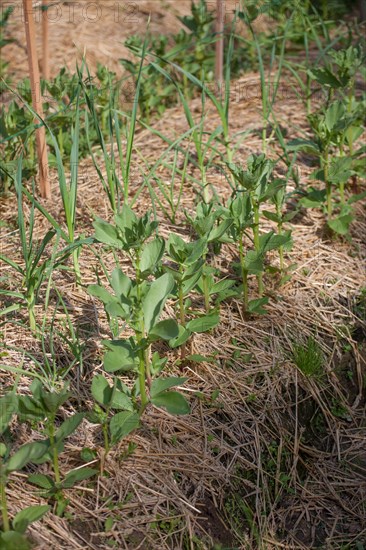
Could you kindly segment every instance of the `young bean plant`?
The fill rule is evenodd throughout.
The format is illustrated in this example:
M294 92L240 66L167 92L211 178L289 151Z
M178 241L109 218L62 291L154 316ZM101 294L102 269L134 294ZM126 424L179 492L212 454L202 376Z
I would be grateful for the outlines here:
M139 218L125 203L120 214L115 215L115 226L98 218L94 223L96 240L110 247L115 251L124 251L131 260L136 275L132 278L128 277L118 265L111 275L111 284L114 294L100 285L90 285L88 289L89 293L103 302L106 312L113 317L120 318L133 331L133 337L103 341L107 351L104 357L104 368L108 373L123 372L137 372L138 377L131 394L133 400L140 396L139 415L143 413L149 401L157 406L165 406L169 412L185 414L189 412L189 405L179 392L166 391L156 394L152 377L160 364L160 358L154 353L150 359L151 344L158 340L168 341L178 336L179 329L175 320L171 319L160 320L165 303L174 290L174 277L168 273L161 274L161 261L165 248L165 241L155 234L158 223L150 220L149 212ZM176 379L172 379L173 385L177 385ZM169 383L169 378L164 382ZM153 236L154 240L148 240Z

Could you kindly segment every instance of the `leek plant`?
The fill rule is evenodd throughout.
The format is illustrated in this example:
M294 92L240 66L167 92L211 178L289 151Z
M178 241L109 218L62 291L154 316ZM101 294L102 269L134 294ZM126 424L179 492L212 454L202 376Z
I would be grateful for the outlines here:
M128 117L126 113L113 108L115 101L113 97L110 98L110 102L108 114L108 124L110 143L106 143L98 116L97 99L94 95L94 87L89 87L83 82L83 91L87 106L95 128L96 128L98 141L103 153L104 162L107 176L106 180L99 167L89 139L89 148L93 162L109 201L113 212L116 213L120 210L120 202L121 194L125 203L129 203L129 190L131 171L132 152L133 152L141 84L142 70L146 53L147 39L147 35L143 44L140 63L137 75L136 86L132 111ZM126 150L124 154L122 144L122 138L123 134L119 117L121 114L126 120L124 130L126 137ZM90 126L88 113L85 114L87 139ZM117 166L116 157L114 150L114 144L117 145L118 153L119 167ZM122 184L118 175L118 167L120 169ZM82 74L78 74L81 81L82 79ZM91 76L87 67L88 75Z
M249 29L256 48L260 78L261 88L262 110L262 153L267 154L267 130L279 88L284 61L285 48L288 36L288 32L292 24L292 14L289 18L284 28L280 30L280 36L277 35L273 38L268 70L268 78L266 73L261 43L252 25L252 20L247 12L241 10L238 14L239 18L245 22ZM278 64L274 80L272 74L278 58ZM280 43L279 56L276 55L278 48L278 43ZM228 162L233 162L230 158Z
M51 278L53 270L61 265L72 251L70 247L66 247L63 251L57 251L58 246L60 239L60 234L53 230L48 230L38 246L36 246L34 238L35 210L35 205L32 201L29 216L29 223L27 228L23 208L22 165L22 159L19 158L15 184L17 193L18 221L20 241L23 264L19 264L9 257L0 253L0 260L7 264L17 273L22 277L21 289L16 291L4 289L0 290L0 294L10 298L14 298L20 301L11 305L0 312L0 316L13 311L21 309L23 305L27 308L29 319L29 325L31 330L35 332L37 327L35 315L35 307L40 290L43 284ZM56 238L51 252L48 257L44 256L45 251L56 235Z

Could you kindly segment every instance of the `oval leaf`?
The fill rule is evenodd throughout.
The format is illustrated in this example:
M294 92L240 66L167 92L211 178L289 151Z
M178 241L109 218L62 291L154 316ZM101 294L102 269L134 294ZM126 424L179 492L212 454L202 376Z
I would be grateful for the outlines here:
M149 338L153 340L159 339L168 340L172 339L177 337L179 333L179 329L177 323L174 319L168 319L159 322L152 328L149 334Z
M162 310L169 295L172 291L174 287L174 279L171 274L166 273L153 282L143 302L143 309L145 324L145 330L149 333L158 320Z
M150 393L152 398L172 387L182 385L186 382L187 378L185 377L170 377L163 379L158 379L154 380L152 384Z
M191 320L187 324L187 329L192 332L201 333L208 331L215 327L219 324L220 318L218 313L215 312L208 315L203 316L199 318Z
M121 371L125 372L133 369L138 366L138 354L129 340L117 340L113 341L103 341L104 345L109 349L104 356L104 367L107 372L112 372Z
M112 444L116 443L133 431L135 429L139 427L140 422L140 418L137 413L128 411L124 411L116 414L112 418L110 422L110 431Z
M150 401L157 407L162 407L166 409L170 414L179 415L183 415L191 413L190 407L186 399L179 392L173 391L169 391L162 393L160 393Z
M35 506L30 506L22 510L15 515L12 525L14 530L19 533L24 534L28 526L32 523L40 519L52 508L48 505L33 505Z
M46 454L49 448L49 443L46 441L40 441L26 444L21 447L9 460L7 466L7 470L8 472L20 470L27 464L37 460Z
M157 237L152 241L146 244L143 249L141 256L140 265L141 273L145 274L153 272L161 259L164 253L165 247L165 242L161 237Z

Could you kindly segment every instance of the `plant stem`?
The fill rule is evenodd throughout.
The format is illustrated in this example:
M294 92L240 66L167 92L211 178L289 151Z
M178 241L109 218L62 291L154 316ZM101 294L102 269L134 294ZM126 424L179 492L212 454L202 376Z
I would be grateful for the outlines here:
M36 330L35 309L34 311L35 303L35 298L34 291L30 290L27 296L27 304L29 319L29 325L32 332L35 332Z
M340 197L340 202L343 207L345 204L345 183L343 182L341 182L339 187Z
M243 234L240 234L239 247L239 251L241 268L243 287L243 316L246 316L248 308L248 272L245 268L244 248L243 243Z
M79 252L80 252L78 248L76 248L72 253L74 269L75 272L76 282L79 285L81 282L81 275L79 263Z
M331 181L330 183L328 179L329 165L329 154L328 147L325 152L324 159L324 178L326 185L326 189L327 209L327 213L328 219L330 219L332 215L333 206L332 203L332 190Z
M201 174L202 180L203 190L203 194L204 202L207 204L211 203L210 202L210 195L208 186L207 182L205 165L204 167L203 163L200 167Z
M179 287L178 291L179 295L179 307L180 319L180 323L184 328L185 326L185 310L184 301L183 286L181 281L180 280L178 287ZM181 359L184 360L186 352L186 343L183 343L181 347ZM180 271L182 274L183 268L184 270L183 265L180 265Z
M205 268L207 267L206 262L206 256L204 256L204 263L202 275L202 283L204 295L205 310L207 314L210 310L210 297L209 292L207 275L205 273Z
M260 217L259 210L259 204L254 203L253 205L254 215L253 236L254 234L254 245L257 253L261 252L260 251L259 230ZM258 292L260 297L262 296L264 291L263 284L263 273L259 273L257 276L258 286Z
M283 245L280 245L279 249L280 267L281 272L285 271L284 270L284 250ZM282 222L279 222L278 225L278 235L282 235ZM277 215L280 216L281 212L277 212Z
M102 425L102 429L104 441L105 456L106 455L109 453L110 448L109 441L108 429L108 425L105 421Z
M50 445L52 452L53 467L55 476L55 480L56 484L59 484L61 480L59 467L58 452L57 447L55 444L55 425L54 423L55 419L51 417L49 424L49 433Z
M6 485L6 481L5 474L1 471L2 469L2 465L1 460L0 458L0 498L2 515L3 531L6 532L10 530L10 527L8 514L7 501L5 489Z
M141 286L140 255L140 251L136 251L136 285L138 308L138 329L136 332L136 336L138 348L139 362L139 375L138 373L141 401L140 414L141 416L147 406L148 400L146 389L146 376L147 372L146 355L146 351L142 346L142 341L144 337L145 331L143 315L142 309Z

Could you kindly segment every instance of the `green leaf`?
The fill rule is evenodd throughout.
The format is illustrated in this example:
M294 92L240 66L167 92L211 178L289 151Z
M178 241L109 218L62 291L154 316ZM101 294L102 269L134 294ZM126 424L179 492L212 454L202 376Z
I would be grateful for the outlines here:
M146 244L143 249L141 256L140 263L140 269L143 275L145 275L154 272L164 253L165 247L165 242L161 237L157 237L152 241Z
M115 220L119 228L124 232L128 229L132 229L134 225L136 225L138 220L136 215L132 209L125 203L124 203L122 207L121 213L115 216Z
M335 89L342 87L342 85L335 75L335 74L331 72L327 67L321 67L323 68L316 69L312 68L307 71L310 76L318 82L324 86L328 86Z
M6 468L8 472L20 470L27 464L37 460L44 456L48 452L49 448L49 443L46 441L40 441L26 444L21 447L9 460Z
M15 531L7 531L9 532L4 532L0 534L0 550L31 550L31 543L21 534Z
M208 362L213 362L214 360L214 358L209 356L209 357L201 355L202 354L190 354L192 355L188 355L184 358L188 361L196 362L199 363Z
M267 304L269 300L268 299L267 297L262 297L264 298L261 298L249 301L248 307L248 311L251 313L261 314L265 314L268 312L262 306Z
M122 272L121 268L115 268L112 273L111 280L111 285L118 299L123 296L128 297L129 293L132 286L132 282L130 278Z
M220 315L216 312L212 313L192 320L187 323L187 328L190 332L201 333L205 332L210 330L218 325L220 321Z
M191 334L191 332L181 325L179 325L179 332L177 337L170 340L169 341L169 346L173 349L182 345L190 338Z
M26 508L17 513L14 518L12 524L14 530L19 533L24 534L27 528L30 524L39 520L50 510L51 506L47 505L34 505Z
M274 213L269 211L264 210L263 209L262 214L265 218L277 223L281 222L281 217Z
M132 370L138 366L138 353L135 347L130 340L116 340L110 341L104 340L103 343L108 349L104 356L104 367L107 372L114 372L119 371L126 372Z
M310 190L308 194L304 197L300 199L299 204L305 208L320 208L323 204L326 198L326 190L319 190L312 188L310 188Z
M102 405L106 408L109 406L111 398L112 392L113 391L105 377L99 374L98 374L93 377L91 388L91 392L94 399L96 401Z
M98 218L93 224L95 231L95 239L100 242L108 245L113 247L122 248L122 243L119 237L118 231L116 227L107 222L103 220Z
M248 251L244 259L244 268L248 273L253 274L258 274L262 272L264 268L261 254L253 250L249 250L251 251Z
M166 319L168 320L163 320L157 323L151 330L149 334L149 339L152 340L162 339L165 340L169 340L177 337L179 333L179 329L177 323L174 319Z
M113 295L104 288L103 286L95 284L94 284L87 286L87 290L90 295L102 301L104 305L106 305L113 300Z
M111 436L111 440L112 444L115 444L134 430L139 427L140 423L140 417L136 412L124 411L114 415L111 420L109 427Z
M233 220L229 218L227 218L219 224L214 227L210 232L207 239L208 242L212 242L220 240L220 239L227 231L232 224Z
M46 490L50 490L54 488L55 484L53 480L50 476L43 474L33 474L28 477L27 481L41 488Z
M350 197L348 201L349 206L350 205L360 200L364 200L362 199L366 198L366 191L363 192L358 194L355 194Z
M77 483L84 480L94 476L98 474L98 470L87 467L76 469L69 472L65 477L62 483L62 488L71 488Z
M0 400L0 435L5 431L9 424L11 420L13 415L17 412L18 401L15 393L11 392L3 396Z
M82 461L88 463L96 459L97 457L97 451L94 449L86 447L85 447L81 450L80 455Z
M185 377L170 377L168 378L158 378L153 381L152 384L150 393L152 398L172 387L182 385L186 382L187 378Z
M68 437L77 429L83 419L85 414L81 412L80 413L76 413L63 422L57 431L55 435L55 442L58 443L65 440Z
M48 413L55 414L61 405L62 405L69 399L72 394L68 391L59 393L53 392L45 392L45 390L42 394L42 402L44 403L45 409Z
M232 287L235 283L235 281L230 279L224 279L220 281L219 281L214 284L210 290L210 294L215 294L226 291L227 290Z
M345 213L347 214L342 214L337 217L337 218L330 220L328 220L328 226L335 232L342 235L346 235L348 233L350 225L354 218L352 214L350 213Z
M110 405L111 409L116 409L129 411L133 411L134 409L133 403L130 397L123 392L117 389L115 389L112 395L112 399Z
M158 320L169 294L173 291L174 285L174 279L171 274L166 273L157 279L151 284L150 288L143 301L142 307L144 315L145 327L147 333L149 333Z
M171 414L177 415L181 415L190 414L190 407L187 401L181 393L174 391L169 391L160 393L155 397L150 400L156 407L163 407Z
M38 401L29 396L18 396L18 417L21 422L26 421L41 421L48 415L43 405Z
M259 241L260 241L261 253L264 254L271 250L275 250L287 244L291 237L287 234L278 235L273 232L269 232L269 233L261 235Z
M319 147L317 143L311 140L301 139L302 138L297 138L295 139L290 141L287 145L288 151L292 151L301 150L303 151L312 153L318 156L320 155L320 151Z
M7 448L5 444L1 442L0 443L0 458L3 458L7 453Z

